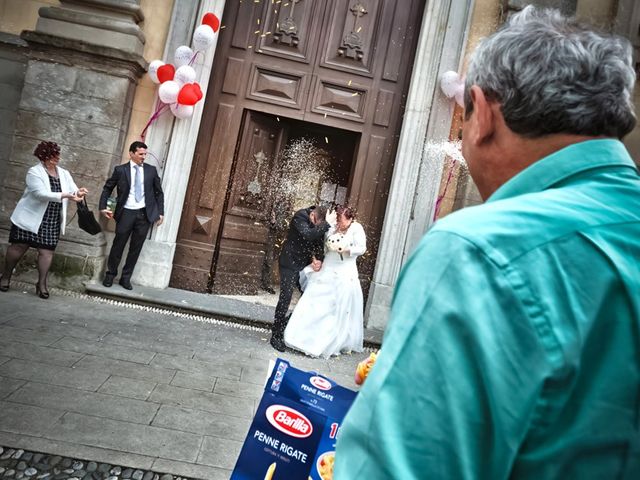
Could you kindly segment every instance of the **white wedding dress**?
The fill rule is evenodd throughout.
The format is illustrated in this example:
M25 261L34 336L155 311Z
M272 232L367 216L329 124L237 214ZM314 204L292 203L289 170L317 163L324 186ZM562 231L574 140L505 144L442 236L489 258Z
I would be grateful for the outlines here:
M327 357L346 352L361 352L363 348L363 296L355 259L366 251L366 237L362 225L354 221L345 234L345 238L351 254L343 254L342 260L339 253L327 250L320 271L314 273L309 265L301 273L301 285L305 290L293 312L284 333L285 345L315 357ZM327 232L325 239L335 233L334 227Z

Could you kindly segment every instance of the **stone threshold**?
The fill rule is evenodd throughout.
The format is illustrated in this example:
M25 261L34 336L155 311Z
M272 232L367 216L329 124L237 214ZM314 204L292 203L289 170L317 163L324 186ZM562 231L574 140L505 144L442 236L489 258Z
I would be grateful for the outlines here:
M163 289L134 285L132 290L126 290L115 281L112 287L105 287L99 282L89 282L85 284L86 291L91 295L109 298L121 301L151 306L158 306L186 313L196 313L203 316L209 316L221 320L270 329L273 322L274 307L255 302L255 297L247 296L246 300L236 297L199 293L173 288L167 288ZM383 331L364 328L364 343L366 347L379 348L382 342Z

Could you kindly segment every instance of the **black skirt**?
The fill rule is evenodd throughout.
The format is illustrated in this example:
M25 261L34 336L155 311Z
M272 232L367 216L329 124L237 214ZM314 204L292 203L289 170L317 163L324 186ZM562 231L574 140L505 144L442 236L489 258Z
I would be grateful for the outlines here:
M9 242L14 243L27 244L32 247L53 250L55 249L59 240L61 225L61 216L62 202L49 202L37 234L20 228L12 224L9 237ZM49 176L49 179L52 192L61 192L61 185L58 177Z

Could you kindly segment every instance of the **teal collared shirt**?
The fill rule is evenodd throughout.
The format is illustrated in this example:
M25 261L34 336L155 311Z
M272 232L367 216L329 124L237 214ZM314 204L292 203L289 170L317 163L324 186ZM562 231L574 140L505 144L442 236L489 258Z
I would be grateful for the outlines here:
M417 479L532 479L640 479L640 175L622 144L614 140L591 140L569 146L533 164L499 188L485 204L460 211L438 222L421 242L399 277L388 328L378 360L339 431L334 480Z

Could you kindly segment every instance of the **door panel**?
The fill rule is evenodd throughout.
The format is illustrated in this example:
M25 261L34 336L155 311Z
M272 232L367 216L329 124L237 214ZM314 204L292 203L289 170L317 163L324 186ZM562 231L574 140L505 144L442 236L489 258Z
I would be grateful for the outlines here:
M336 0L328 24L329 34L324 48L322 61L320 65L341 71L347 71L366 76L373 77L374 62L378 60L375 55L375 45L383 19L382 14L383 0Z
M311 63L315 50L312 48L318 33L317 23L321 16L324 7L323 2L315 0L290 0L272 8L267 8L264 22L265 28L261 31L258 48L261 53L276 56L295 61L306 63Z
M269 230L267 213L271 211L273 195L272 190L273 171L277 168L276 161L284 133L284 125L269 116L247 110L234 164L234 168L227 191L229 192L223 215L221 236L218 243L219 247L214 268L213 287L214 293L229 294L256 294L260 286L260 276L264 259Z

